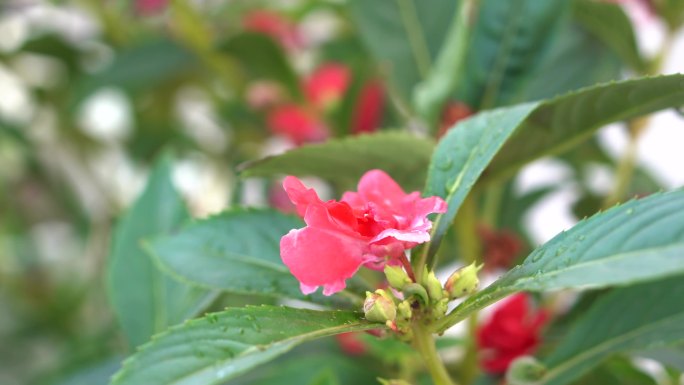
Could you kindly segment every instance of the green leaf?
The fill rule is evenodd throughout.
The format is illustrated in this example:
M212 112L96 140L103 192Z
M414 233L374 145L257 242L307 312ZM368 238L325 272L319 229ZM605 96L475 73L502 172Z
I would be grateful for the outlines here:
M120 88L132 93L155 88L166 82L183 77L199 68L199 63L194 55L171 40L153 40L126 49L118 54L105 69L92 75L82 78L73 86L74 90L71 101L71 106L76 106L92 93L103 87L112 86Z
M684 372L684 344L679 344L675 346L663 347L637 352L634 356L652 359L657 361L667 366L675 369Z
M300 85L299 79L290 65L283 51L273 39L262 34L252 33L242 33L232 37L220 45L221 51L233 57L241 66L244 72L255 79L267 79L281 82L287 88L291 95L297 97L301 96Z
M599 367L586 375L579 381L576 382L577 385L614 384L627 385L656 385L658 384L653 377L636 368L628 359L621 357L617 357L609 360Z
M531 70L526 72L524 80L520 79L515 84L520 86L502 94L502 98L499 103L504 105L549 98L585 87L619 79L621 75L622 63L616 55L596 38L569 18L563 22L564 26L557 31L556 36L543 58Z
M167 233L178 227L189 216L181 197L171 183L171 163L169 158L162 158L152 172L145 190L128 212L120 221L115 230L112 249L108 261L107 280L109 297L116 315L128 339L130 346L136 346L145 342L154 334L195 315L214 296L207 291L178 282L160 271L142 248L141 241L145 238Z
M448 29L455 15L457 2L450 0L404 0L382 1L352 0L349 4L351 16L357 27L362 39L382 69L386 71L393 86L405 102L410 100L415 85L427 76L433 61L441 48Z
M448 212L437 217L433 229L433 238L428 251L428 256L434 255L444 233L453 219L463 201L482 173L488 166L484 179L490 180L507 175L528 162L542 156L560 152L588 138L601 126L616 121L625 120L666 108L684 104L684 75L673 75L638 79L600 85L564 95L547 101L535 102L483 112L460 123L450 130L439 143L433 155L428 173L425 196L442 196L449 205Z
M115 357L82 367L81 367L76 371L61 379L50 383L52 385L106 385L111 377L121 366L121 357Z
M235 209L195 222L175 234L154 240L149 245L150 252L156 256L163 269L180 278L196 285L238 294L258 294L299 299L311 298L302 294L297 281L281 261L279 244L280 238L292 229L303 227L301 220L296 217L280 213L274 210L252 210Z
M209 385L220 384L276 357L283 354L302 342L341 333L381 328L383 325L367 323L358 313L335 311L318 311L281 307L264 307L233 308L179 325L156 337L137 353L125 361L122 369L112 380L112 385Z
M576 18L584 27L607 45L624 61L635 71L642 74L647 71L648 65L641 56L638 48L632 23L619 4L615 4L588 0L580 0L574 2Z
M625 285L684 273L684 264L681 257L684 253L684 222L680 213L684 211L684 190L677 190L672 192L657 194L618 206L580 222L569 231L561 233L531 253L521 265L517 266L484 290L470 297L439 323L438 329L444 329L454 324L472 312L517 291L547 291L573 288L580 289Z
M684 340L684 303L681 299L684 294L684 279L680 276L656 282L642 284L617 290L599 299L591 309L577 322L552 354L545 361L548 371L541 383L548 385L560 385L568 383L597 365L606 358L615 353L671 344Z
M426 249L429 255L433 255L437 250L443 236L450 225L462 203L490 161L512 134L539 105L539 103L530 103L503 109L499 109L481 113L459 124L448 132L446 136L440 141L432 157L428 172L428 176L424 196L439 196L445 199L448 205L448 211L444 214L438 215L434 221L430 246Z
M528 78L536 75L537 68L560 35L560 29L568 19L570 2L566 0L511 0L507 1L493 0L482 0L478 4L472 39L471 48L466 59L465 73L459 86L459 99L478 109L502 105L506 101L510 102L511 96L527 86ZM568 33L567 28L563 28L562 33Z
M379 373L377 365L373 366L374 362L366 362L369 360L358 360L348 355L327 350L319 349L298 354L294 351L287 356L263 366L257 371L253 371L230 382L231 385L266 385L279 384L286 380L288 384L309 384L323 376L328 376L328 379L342 385L374 384ZM335 342L330 341L330 345Z
M269 157L243 166L242 177L279 175L316 176L331 181L342 187L353 187L367 170L378 168L385 171L407 190L411 191L421 188L425 180L425 173L434 145L430 139L417 137L408 133L394 132L378 133L331 140L321 144L313 144L291 150L281 155Z
M674 74L665 76L647 77L618 82L607 83L587 88L542 102L516 131L516 133L492 162L488 171L488 178L492 179L503 175L510 174L526 163L542 156L561 152L587 139L600 127L613 122L627 120L661 110L680 106L684 104L684 74Z

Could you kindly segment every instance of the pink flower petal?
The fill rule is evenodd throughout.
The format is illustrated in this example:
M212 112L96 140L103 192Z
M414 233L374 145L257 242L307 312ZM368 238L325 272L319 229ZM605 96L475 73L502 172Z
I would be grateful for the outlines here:
M302 290L310 293L313 287L323 286L325 295L330 295L345 288L345 280L353 276L363 263L363 257L367 242L363 239L356 239L343 232L337 230L331 220L327 228L309 226L301 229L291 231L281 239L280 247L282 260L296 278L300 281ZM309 210L322 210L322 207L313 207Z

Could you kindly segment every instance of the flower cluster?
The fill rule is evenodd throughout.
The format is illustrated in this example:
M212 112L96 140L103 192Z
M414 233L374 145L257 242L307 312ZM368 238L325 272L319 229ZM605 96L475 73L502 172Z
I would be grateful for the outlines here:
M530 307L530 297L525 294L518 294L509 298L494 312L489 320L478 329L477 338L478 345L482 352L481 364L486 373L499 374L505 373L512 361L521 356L533 354L539 344L541 330L548 317L544 311L533 311Z
M283 185L288 197L296 207L297 212L304 220L307 226L301 229L292 230L280 240L281 259L299 281L302 293L312 293L321 285L326 296L344 289L346 279L351 278L362 265L375 270L383 269L386 264L398 265L406 250L428 241L432 224L427 217L430 213L444 213L448 207L440 197L421 198L418 192L406 194L392 178L381 170L370 170L360 179L357 192L346 192L340 201L322 201L313 189L306 188L298 178L290 176L285 179Z

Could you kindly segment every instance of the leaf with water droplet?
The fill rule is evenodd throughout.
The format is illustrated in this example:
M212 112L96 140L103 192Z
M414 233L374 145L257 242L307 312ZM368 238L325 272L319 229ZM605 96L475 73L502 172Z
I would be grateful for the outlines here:
M262 306L260 307L230 308L184 325L171 328L126 360L122 368L112 379L112 385L163 385L182 382L209 385L222 384L256 366L283 354L299 343L336 334L382 328L382 325L367 323L359 313L320 311L282 307ZM246 321L249 325L256 332L245 332Z

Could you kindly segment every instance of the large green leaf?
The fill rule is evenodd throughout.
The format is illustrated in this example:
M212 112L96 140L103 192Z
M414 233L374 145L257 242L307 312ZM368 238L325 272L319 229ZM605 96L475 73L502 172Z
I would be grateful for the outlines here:
M643 74L647 69L647 64L642 58L638 48L632 24L629 18L623 10L621 5L587 0L579 0L575 2L575 14L580 24L601 40L635 71Z
M107 276L108 292L114 311L132 347L145 342L153 335L196 314L212 296L207 291L178 282L157 269L152 260L143 250L141 242L144 238L167 233L178 227L188 216L183 200L173 186L171 180L171 161L164 157L153 170L145 190L116 227L111 252L109 256Z
M620 74L621 64L617 56L595 37L576 25L576 15L572 6L573 1L563 0L512 0L508 1L482 0L477 3L477 16L472 29L471 46L466 57L464 70L455 94L457 99L478 109L485 109L551 97L589 85L617 79Z
M318 311L281 307L261 307L233 308L219 313L209 314L204 318L190 321L157 336L137 353L124 362L123 368L112 380L112 385L207 385L220 384L284 353L303 342L314 339L347 332L360 331L382 327L383 325L367 323L358 313L335 311Z
M632 362L626 358L622 357L616 357L609 360L599 367L587 374L574 384L579 385L615 384L625 385L657 385L658 383L655 378L636 368Z
M434 145L430 139L417 137L408 133L394 132L386 132L331 140L321 144L314 144L291 150L281 155L269 157L246 165L241 176L270 176L279 175L316 176L333 182L342 187L355 186L360 177L368 170L377 168L386 171L401 185L408 190L420 189L425 181L425 174Z
M505 105L554 97L571 91L601 83L620 79L623 64L617 55L591 34L572 20L568 19L563 21L564 26L557 31L555 38L543 58L525 73L524 81L519 80L512 84L520 86L501 93L499 104Z
M232 37L220 45L221 51L233 57L241 66L244 72L254 78L261 79L267 79L280 82L285 85L292 96L299 97L301 93L299 81L294 71L290 65L282 49L269 37L262 34L250 33L243 33Z
M465 71L458 93L460 99L472 106L484 108L501 105L503 101L512 99L510 95L527 85L527 77L534 73L538 64L555 42L557 36L556 32L570 14L570 2L566 0L481 0L478 5L477 18L474 26L471 46L466 59Z
M461 204L487 166L484 178L493 179L510 173L526 163L544 155L560 152L590 137L599 127L612 122L628 119L659 110L684 104L684 76L680 74L605 84L584 89L546 101L536 102L483 112L455 126L439 143L432 157L425 192L426 196L436 195L444 198L449 206L448 212L437 217L433 230L433 239L427 255L434 255L444 233L456 214Z
M573 92L541 103L516 131L515 135L497 155L491 163L488 177L494 178L507 173L511 173L524 164L541 156L558 153L571 147L590 137L599 127L613 122L627 120L663 109L677 107L684 104L684 74L674 74L665 76L647 77L618 82L607 83Z
M521 265L517 266L491 285L462 303L445 319L439 322L438 328L443 329L459 321L472 312L496 301L516 291L546 291L573 288L581 289L623 285L684 273L684 220L681 215L684 210L684 190L677 190L672 192L657 194L618 206L580 222L570 230L560 234L531 253Z
M286 380L288 384L295 384L310 385L322 377L328 377L329 381L323 383L327 385L346 385L373 384L380 373L378 367L373 361L356 359L350 355L334 351L335 341L328 341L331 343L302 352L293 351L285 357L263 366L257 371L253 371L230 382L231 385L269 385L281 383ZM314 344L308 344L298 349L303 350Z
M452 0L382 0L378 1L352 0L349 4L352 17L364 42L375 57L381 68L387 72L394 87L405 101L409 101L415 85L427 76L433 61L441 47L448 29L455 16L457 2Z
M301 293L298 283L281 260L279 244L280 238L291 230L304 226L300 219L271 210L251 210L236 209L195 222L175 234L154 240L149 245L149 249L157 258L163 269L182 279L204 287L240 294L257 294L302 299L308 298Z
M103 87L115 86L130 92L137 92L154 88L168 81L181 78L191 72L196 71L199 67L198 61L193 54L173 41L163 39L161 40L152 40L126 49L117 54L110 64L101 71L84 77L78 80L74 86L71 100L72 106L76 106L93 92Z
M617 290L598 300L586 314L577 322L552 354L545 360L548 370L541 383L549 385L561 385L566 384L600 363L603 359L615 353L671 344L684 340L684 282L681 275L661 281L642 284Z

